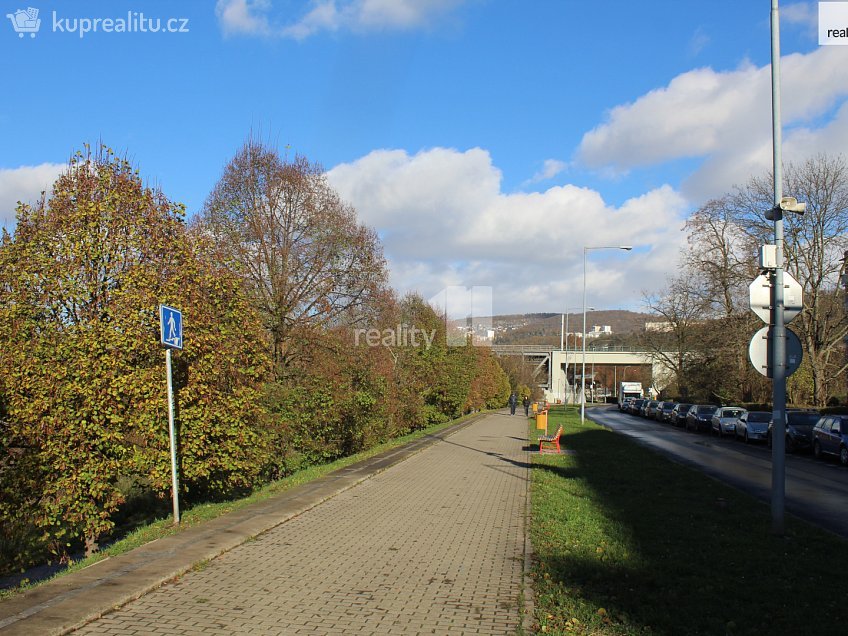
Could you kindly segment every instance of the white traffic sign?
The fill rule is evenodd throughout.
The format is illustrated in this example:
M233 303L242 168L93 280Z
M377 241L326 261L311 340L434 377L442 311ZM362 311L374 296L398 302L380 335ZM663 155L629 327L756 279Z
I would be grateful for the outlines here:
M160 321L161 343L167 347L179 349L183 349L183 335L182 314L178 309L160 304Z
M772 298L771 289L771 275L760 274L749 286L750 309L766 324L770 324L771 318L770 314ZM789 273L784 271L783 275L784 297L784 325L790 322L803 310L803 294L801 285Z
M769 378L773 378L772 355L772 327L764 327L755 333L749 345L749 359L756 370L761 374ZM797 370L803 358L803 352L800 340L796 334L789 329L785 329L786 339L785 347L786 357L786 373L787 377Z

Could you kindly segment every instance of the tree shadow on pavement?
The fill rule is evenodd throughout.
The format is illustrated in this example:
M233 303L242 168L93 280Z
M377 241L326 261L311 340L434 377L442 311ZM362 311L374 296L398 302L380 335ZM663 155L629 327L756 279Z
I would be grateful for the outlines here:
M449 439L439 438L441 442L449 444L454 446L463 448L495 458L522 468L530 468L532 464L529 462L516 460L497 452L485 450L453 441Z

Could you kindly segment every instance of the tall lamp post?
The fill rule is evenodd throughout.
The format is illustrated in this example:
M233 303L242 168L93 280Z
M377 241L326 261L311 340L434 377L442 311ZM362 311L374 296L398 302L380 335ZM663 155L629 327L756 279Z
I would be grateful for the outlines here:
M560 350L564 352L566 363L566 371L565 369L566 382L569 386L573 402L573 384L568 382L568 376L567 378L569 363L567 343L569 310L577 308L570 308L566 307L565 312L561 318L561 343ZM588 307L586 311L594 311L595 307ZM565 394L562 395L565 402Z
M784 280L784 241L783 212L788 211L800 214L805 212L806 204L797 202L794 197L782 197L782 179L780 91L780 61L778 0L771 0L771 50L773 166L774 207L766 213L766 218L774 221L775 266L773 272L772 300L770 314L772 348L771 353L772 377L773 431L783 431L786 423L786 380L787 376ZM783 536L784 531L785 483L785 440L783 435L774 434L772 438L772 490L771 495L772 533Z
M618 249L628 251L632 250L632 246L584 246L583 251L583 320L582 343L582 360L581 383L581 425L585 420L585 380L586 346L586 286L587 281L586 272L587 254L589 250Z

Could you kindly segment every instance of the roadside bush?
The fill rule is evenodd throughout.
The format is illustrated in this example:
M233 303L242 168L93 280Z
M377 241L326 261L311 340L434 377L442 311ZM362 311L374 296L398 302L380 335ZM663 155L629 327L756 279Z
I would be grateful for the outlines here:
M183 308L186 327L185 348L176 354L182 486L190 498L248 488L256 482L267 448L253 424L258 417L257 388L268 366L254 314L242 296L237 280L204 259L204 247L186 238L182 208L142 184L138 172L104 146L97 152L78 153L53 187L51 196L33 206L19 205L15 235L4 232L0 246L0 362L0 392L5 396L9 425L3 429L3 447L21 449L14 466L0 473L0 518L11 528L30 522L39 530L41 542L61 557L84 539L87 553L114 527L113 516L126 498L117 484L121 476L146 476L153 491L163 496L171 490L164 357L159 341L158 306L161 302Z

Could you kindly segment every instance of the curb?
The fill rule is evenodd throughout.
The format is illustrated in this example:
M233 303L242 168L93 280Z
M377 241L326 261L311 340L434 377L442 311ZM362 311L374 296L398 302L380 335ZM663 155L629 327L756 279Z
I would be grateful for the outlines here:
M523 577L523 585L524 605L521 620L521 630L524 635L532 634L535 615L535 592L531 575L534 551L530 535L530 530L532 523L532 473L533 469L532 462L532 452L529 448L530 444L528 434L528 449L525 453L527 468L525 512L524 519L525 523ZM528 427L530 422L528 417Z

